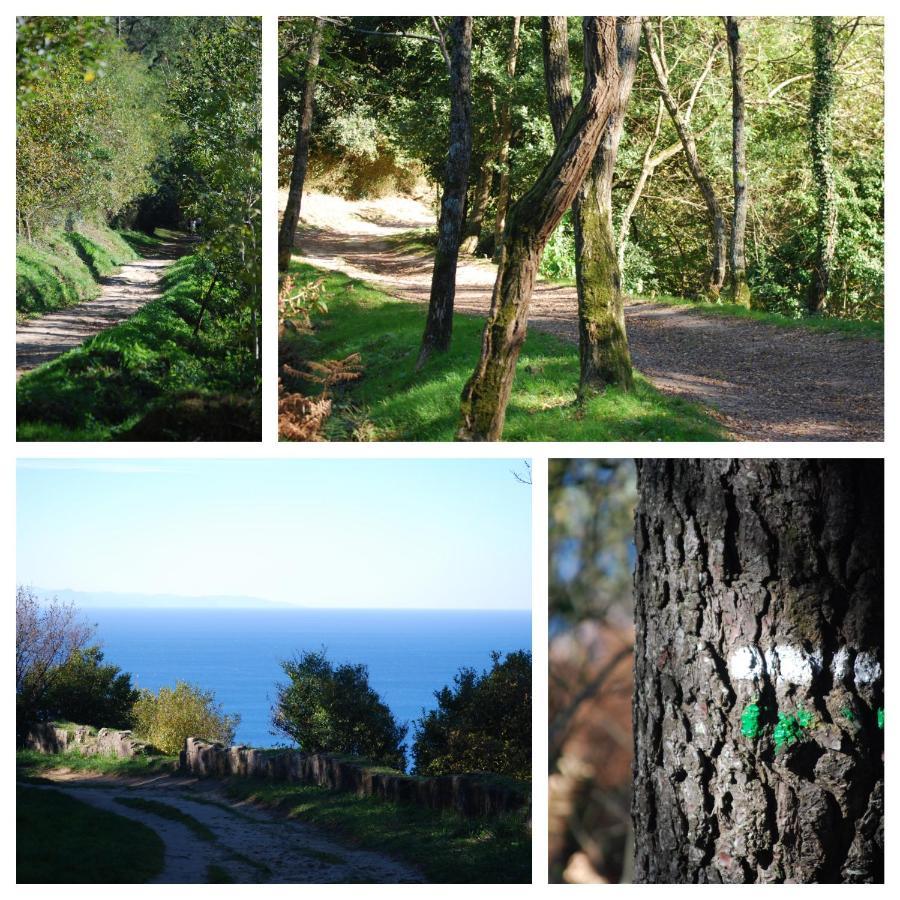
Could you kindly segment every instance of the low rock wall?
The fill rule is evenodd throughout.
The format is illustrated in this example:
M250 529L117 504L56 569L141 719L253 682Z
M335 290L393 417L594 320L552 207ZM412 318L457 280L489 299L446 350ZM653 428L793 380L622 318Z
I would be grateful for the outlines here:
M63 726L52 723L39 723L31 728L25 736L24 745L27 749L49 754L76 751L86 756L95 755L115 756L121 758L129 758L146 753L149 745L134 738L131 731L120 731L104 728L98 731L84 725Z
M523 807L527 801L522 794L492 783L476 775L460 775L429 777L418 777L374 772L358 764L323 754L305 754L299 751L266 751L240 746L227 747L195 738L188 738L180 758L182 769L199 777L217 777L240 776L310 784L400 803L412 803L435 809L453 809L466 816L496 815Z

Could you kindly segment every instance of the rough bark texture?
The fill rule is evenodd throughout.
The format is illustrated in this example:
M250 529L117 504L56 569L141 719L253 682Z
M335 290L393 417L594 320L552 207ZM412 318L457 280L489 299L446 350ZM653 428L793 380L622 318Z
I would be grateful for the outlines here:
M514 377L516 362L526 335L528 310L538 266L547 240L578 191L594 158L618 93L616 22L614 17L585 17L585 88L552 157L533 186L510 210L492 298L491 312L484 330L481 357L463 392L458 440L500 440L506 409ZM606 78L598 77L602 69Z
M494 160L489 156L481 158L475 184L470 193L470 200L463 230L464 237L460 246L460 252L471 255L476 252L480 240L482 227L486 210L490 199L493 177Z
M816 251L808 301L809 310L815 313L822 312L826 308L836 241L837 202L832 154L835 95L835 59L836 35L833 16L813 16L812 21L812 37L814 60L813 81L810 100L810 145L813 175L817 206L816 223Z
M314 103L316 71L318 66L324 27L324 20L316 17L307 54L305 77L300 115L296 137L291 177L287 201L279 232L278 245L278 263L279 271L286 271L289 265L301 207L303 187L307 168L310 130L312 121Z
M727 243L724 217L712 184L700 161L694 134L669 87L667 67L658 47L649 19L644 19L644 30L647 51L655 74L661 96L684 148L687 166L701 194L707 209L707 216L710 233L710 269L707 279L706 291L711 299L718 299L725 280Z
M503 238L509 201L509 153L512 130L512 80L514 79L518 54L521 16L513 16L511 38L506 59L506 72L509 83L506 97L501 110L500 133L500 140L498 158L498 167L499 181L494 231L495 237L494 259L499 260Z
M438 239L435 254L428 314L418 363L420 367L433 351L447 351L451 339L457 263L462 235L468 179L472 149L471 110L471 72L472 16L458 16L453 19L450 29L452 48L450 67L450 132L443 193L438 228Z
M749 308L751 304L751 297L746 274L745 238L748 199L747 192L746 136L745 123L744 76L744 49L740 34L741 18L734 16L724 16L727 37L732 85L732 163L733 185L733 211L730 244L731 290L733 302Z
M644 883L801 883L880 882L883 877L883 472L881 460L662 460L639 460L639 501L636 515L634 776L635 880Z

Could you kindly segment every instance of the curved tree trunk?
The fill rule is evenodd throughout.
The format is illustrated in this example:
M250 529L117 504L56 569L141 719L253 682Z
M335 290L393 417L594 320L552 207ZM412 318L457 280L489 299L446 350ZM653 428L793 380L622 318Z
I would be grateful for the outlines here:
M644 31L646 47L656 78L661 96L684 148L687 166L702 196L707 209L707 218L710 231L710 269L707 277L706 292L711 299L718 299L725 280L727 246L725 220L712 183L702 167L697 149L695 136L689 122L680 110L678 104L669 87L667 67L655 40L649 19L644 19ZM722 45L719 41L714 47L707 66L711 66L716 50Z
M653 460L638 460L639 500L636 515L634 765L633 817L636 841L635 881L646 883L723 883L880 882L883 877L883 469L881 460Z
M521 16L513 16L511 37L506 62L506 72L509 84L501 112L500 133L500 140L498 156L498 167L499 181L494 230L495 237L494 260L499 260L503 238L509 201L509 153L512 130L512 81L515 76L517 57L519 48Z
M491 312L484 330L481 357L463 392L461 407L461 422L457 437L461 440L497 440L501 439L506 409L515 373L515 366L526 334L528 310L539 263L546 243L565 211L572 203L591 165L618 94L618 62L615 17L585 17L585 87L551 159L535 183L510 210L492 298Z
M740 33L741 19L735 16L724 16L728 44L732 86L732 161L734 202L730 243L731 291L733 302L749 308L752 304L746 273L745 238L748 199L747 194L747 176L744 85L744 50Z
M279 231L278 246L278 271L286 271L289 266L301 207L303 187L307 170L309 139L314 103L316 71L318 66L324 27L324 20L316 17L307 54L305 77L299 121L296 137L291 177L286 207Z
M808 305L810 312L819 313L826 308L836 241L837 204L832 154L834 109L836 93L835 84L835 60L836 34L833 16L813 16L812 21L812 36L814 60L813 82L810 100L810 144L816 204L816 249L813 275L809 290Z
M471 255L475 253L479 244L484 217L489 202L493 180L493 171L494 161L490 156L486 156L481 159L475 184L471 192L469 207L465 220L463 232L464 236L460 248L460 252Z
M450 27L452 50L450 65L450 133L444 185L438 228L438 238L434 261L428 314L417 366L421 367L433 351L445 352L450 346L455 294L455 280L465 212L465 205L472 148L471 113L471 72L472 16L456 16Z

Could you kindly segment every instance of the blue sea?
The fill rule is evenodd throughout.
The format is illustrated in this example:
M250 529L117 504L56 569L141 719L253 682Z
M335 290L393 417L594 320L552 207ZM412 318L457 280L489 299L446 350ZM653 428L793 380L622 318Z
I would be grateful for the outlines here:
M213 692L225 712L241 714L236 741L259 748L287 742L285 737L271 734L270 720L276 684L285 679L279 662L309 650L325 648L332 663L363 663L368 666L370 682L400 722L410 722L435 705L433 692L449 684L460 667L488 668L491 651L531 650L531 611L471 611L290 609L286 610L84 609L85 618L97 625L96 638L103 648L105 660L132 674L135 686L155 690L183 679Z

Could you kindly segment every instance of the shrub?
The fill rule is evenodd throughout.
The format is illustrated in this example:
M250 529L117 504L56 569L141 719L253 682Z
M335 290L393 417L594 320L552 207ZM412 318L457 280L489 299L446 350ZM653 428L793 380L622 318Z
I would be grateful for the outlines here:
M277 687L277 702L273 712L273 724L276 729L297 743L305 753L325 752L358 756L400 770L405 770L405 752L403 745L408 726L398 724L387 706L369 685L367 666L344 664L336 667L331 664L323 651L305 652L298 658L281 663L289 682Z
M186 738L191 737L227 744L231 744L241 717L224 714L216 703L213 692L206 692L194 685L179 680L174 688L163 687L155 694L148 690L142 690L133 710L135 734L166 754L175 754L182 749Z
M454 678L454 684L434 693L439 707L424 715L416 724L413 751L416 773L422 775L462 774L473 772L488 772L520 779L531 779L531 653L516 650L501 661L501 653L492 653L492 668L480 675L470 668L462 668Z
M129 728L132 721L132 708L139 696L139 692L132 687L130 674L124 673L115 665L103 665L103 654L98 646L74 650L64 664L55 671L43 705L51 717L96 727Z

